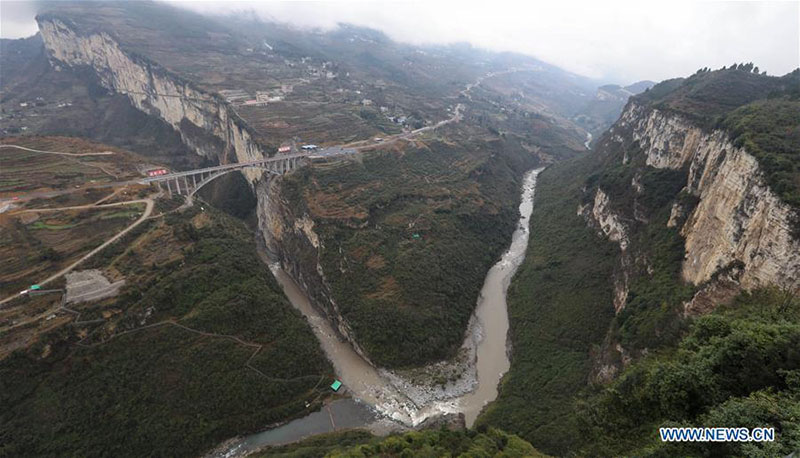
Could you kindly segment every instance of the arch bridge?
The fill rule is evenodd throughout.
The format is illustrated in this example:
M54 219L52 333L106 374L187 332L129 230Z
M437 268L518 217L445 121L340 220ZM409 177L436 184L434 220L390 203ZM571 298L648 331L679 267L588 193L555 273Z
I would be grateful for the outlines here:
M275 175L282 175L304 165L310 153L297 153L264 158L252 161L228 164L144 178L138 181L143 184L155 183L161 190L165 184L170 197L175 194L191 197L200 189L215 179L230 172L251 168L258 168Z

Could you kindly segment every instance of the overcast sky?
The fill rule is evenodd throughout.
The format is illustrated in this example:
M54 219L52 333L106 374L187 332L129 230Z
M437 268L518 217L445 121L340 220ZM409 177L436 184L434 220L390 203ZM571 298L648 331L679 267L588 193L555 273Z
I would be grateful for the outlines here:
M716 68L736 62L752 62L772 74L783 74L800 66L800 1L749 2L697 1L613 1L537 0L509 2L497 0L468 1L383 2L379 1L319 2L239 2L172 0L171 3L207 14L227 14L245 10L254 10L265 18L307 27L333 28L340 21L377 28L397 40L418 44L433 43L468 42L487 49L526 53L582 75L623 83L644 79L659 80L689 74L702 67ZM35 32L35 7L32 3L1 0L0 5L0 35L5 38L27 36Z

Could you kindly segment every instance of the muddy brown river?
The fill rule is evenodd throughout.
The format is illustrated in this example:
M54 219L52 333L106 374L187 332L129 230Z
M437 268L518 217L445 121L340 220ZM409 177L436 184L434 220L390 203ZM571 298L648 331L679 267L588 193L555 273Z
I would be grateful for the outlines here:
M355 352L349 342L341 340L330 324L310 303L306 296L292 279L275 263L270 263L270 268L293 306L306 316L323 349L347 391L357 402L345 409L340 409L343 416L340 423L349 427L368 426L380 418L393 420L398 426L413 427L432 416L444 413L464 413L468 426L472 425L483 408L497 397L498 382L510 366L507 351L507 337L509 326L506 301L506 293L512 277L524 258L529 236L529 223L537 177L541 169L525 173L521 192L520 217L509 247L498 262L487 273L470 326L465 337L465 347L469 348L472 379L462 386L469 386L468 390L454 390L451 397L446 392L423 404L410 393L407 384L398 383L397 377L387 376L386 371L377 369ZM245 449L288 442L306 435L330 431L338 427L326 425L319 413L312 414L272 430L249 436L244 439Z

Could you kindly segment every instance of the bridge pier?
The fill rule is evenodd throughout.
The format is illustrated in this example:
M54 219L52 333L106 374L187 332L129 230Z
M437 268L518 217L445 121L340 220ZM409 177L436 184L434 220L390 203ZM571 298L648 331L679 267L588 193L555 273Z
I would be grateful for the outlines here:
M286 174L307 163L307 156L303 155L291 156L279 155L275 157L265 157L257 160L244 163L235 163L182 172L178 172L162 176L145 178L141 183L156 183L162 193L164 189L163 183L166 183L166 189L171 199L175 194L189 196L198 189L219 176L235 170L242 170L249 167L255 167L266 171L268 175L281 175Z

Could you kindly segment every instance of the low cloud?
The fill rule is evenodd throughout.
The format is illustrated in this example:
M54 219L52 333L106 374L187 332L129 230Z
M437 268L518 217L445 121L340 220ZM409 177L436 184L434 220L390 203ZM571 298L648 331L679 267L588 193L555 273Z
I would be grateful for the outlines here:
M591 77L623 81L646 79L658 80L689 74L702 67L716 68L736 62L753 62L772 74L783 74L797 67L800 53L800 2L598 1L563 0L518 2L495 1L423 2L219 2L178 0L171 3L208 14L216 14L252 10L264 18L307 27L331 28L342 22L378 28L397 40L416 44L466 42L496 51L514 51L532 55L566 69Z
M529 54L573 72L609 81L628 82L644 79L659 80L689 74L702 67L716 68L736 62L752 62L772 74L782 74L800 66L800 2L646 1L594 1L560 0L517 2L498 1L316 2L239 2L172 0L172 4L209 15L234 14L252 11L264 19L290 23L300 27L330 29L343 22L380 29L394 39L415 44L466 42L495 51L511 51ZM2 1L2 37L35 32L31 3Z

